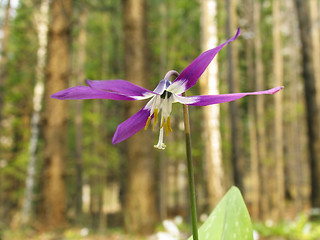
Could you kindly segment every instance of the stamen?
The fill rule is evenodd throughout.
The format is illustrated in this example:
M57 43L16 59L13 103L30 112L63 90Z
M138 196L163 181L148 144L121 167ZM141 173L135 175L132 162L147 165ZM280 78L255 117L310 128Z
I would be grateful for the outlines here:
M171 124L170 123L170 119L171 119L169 115L167 118L167 123L168 129L171 133L172 131Z
M147 130L149 125L150 125L151 120L151 116L149 116L144 129Z
M168 127L168 123L166 122L165 121L165 126L164 127L166 136L168 136L169 131Z
M165 121L165 117L163 117L162 122L160 128L161 129L164 125Z
M153 132L155 130L155 126L157 122L158 118L158 111L160 110L156 109L154 111L154 119L153 128Z

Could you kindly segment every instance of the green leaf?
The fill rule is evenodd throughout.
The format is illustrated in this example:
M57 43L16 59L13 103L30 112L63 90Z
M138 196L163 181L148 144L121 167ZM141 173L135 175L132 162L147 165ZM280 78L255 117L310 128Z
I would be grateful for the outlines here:
M253 240L253 232L250 217L243 199L241 194L238 188L232 187L226 194L208 218L204 223L199 229L199 240L230 240L234 239L239 240ZM193 237L190 237L189 240L193 240Z

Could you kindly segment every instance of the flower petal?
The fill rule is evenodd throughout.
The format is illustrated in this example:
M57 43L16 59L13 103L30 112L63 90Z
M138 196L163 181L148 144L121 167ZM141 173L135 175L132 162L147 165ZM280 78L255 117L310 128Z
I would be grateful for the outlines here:
M51 98L54 98L62 100L69 99L102 99L121 100L136 100L135 98L123 95L116 93L108 92L96 89L86 86L75 86L58 92L52 95L51 94Z
M176 95L174 95L175 101L183 104L190 105L201 106L205 106L209 105L216 104L233 101L248 95L254 95L269 94L273 94L281 90L284 87L278 87L263 91L262 91L243 93L222 94L220 95L202 95L198 96L184 97Z
M153 92L159 95L161 95L164 91L171 83L168 79L162 79L154 90Z
M217 47L207 51L203 53L194 60L188 67L184 69L181 73L169 87L167 90L173 93L179 94L184 92L196 84L196 82L219 51L228 43L235 40L240 34L240 28L238 28L236 35Z
M112 142L114 144L118 143L130 137L145 127L147 120L150 115L150 110L145 107L132 116L125 121L118 125L117 129L113 137Z
M150 90L144 88L136 85L130 82L123 80L91 80L87 79L86 82L91 88L108 91L110 91L121 94L136 98L137 98L137 100L148 98L155 94L155 93Z

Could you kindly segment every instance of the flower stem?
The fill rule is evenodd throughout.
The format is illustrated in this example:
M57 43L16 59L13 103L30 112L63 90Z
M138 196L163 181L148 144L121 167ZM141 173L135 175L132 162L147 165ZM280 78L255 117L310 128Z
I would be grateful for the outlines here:
M192 158L191 149L191 139L190 126L189 115L188 106L183 104L184 119L186 138L186 151L187 155L188 171L188 180L190 191L190 198L191 210L192 224L193 236L193 240L199 240L198 235L197 221L196 200L195 189L194 178L194 174ZM186 93L183 93L182 96L186 96Z

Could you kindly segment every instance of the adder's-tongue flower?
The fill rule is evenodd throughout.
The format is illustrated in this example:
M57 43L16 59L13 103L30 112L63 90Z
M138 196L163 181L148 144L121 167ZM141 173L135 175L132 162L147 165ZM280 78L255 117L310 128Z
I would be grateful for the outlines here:
M160 149L164 149L165 145L163 141L164 133L168 135L172 130L170 123L170 115L172 108L172 103L177 102L188 105L204 106L214 104L232 101L248 95L273 94L282 89L282 87L277 87L263 91L242 93L238 93L215 95L206 95L183 97L182 93L194 86L199 78L216 55L226 44L236 39L240 33L239 28L236 35L217 47L203 53L199 56L186 68L179 74L171 69L159 83L157 87L152 91L136 85L124 80L86 80L87 86L78 86L69 88L56 93L50 97L63 100L68 99L100 99L123 100L137 100L150 99L148 103L138 112L122 123L118 125L117 129L113 137L112 143L116 144L130 137L143 128L147 129L153 120L152 127L154 131L157 123L160 127L159 142L154 147ZM169 81L172 75L178 76L173 82Z

